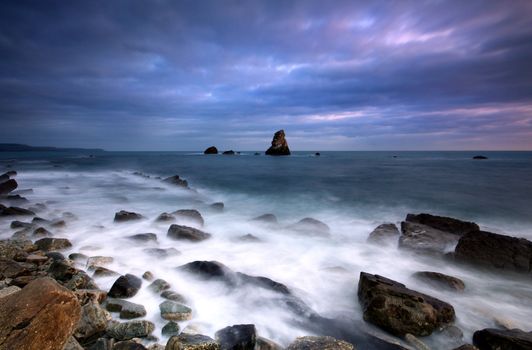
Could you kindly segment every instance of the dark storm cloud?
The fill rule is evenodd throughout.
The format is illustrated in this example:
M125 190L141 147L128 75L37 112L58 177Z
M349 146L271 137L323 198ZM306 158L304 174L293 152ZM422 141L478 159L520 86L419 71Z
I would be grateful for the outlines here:
M113 149L201 149L213 143L228 148L259 149L268 144L272 131L285 127L293 148L319 149L532 148L532 4L528 1L400 1L396 2L310 1L3 1L0 14L0 139L4 142L23 142L34 144L97 146Z

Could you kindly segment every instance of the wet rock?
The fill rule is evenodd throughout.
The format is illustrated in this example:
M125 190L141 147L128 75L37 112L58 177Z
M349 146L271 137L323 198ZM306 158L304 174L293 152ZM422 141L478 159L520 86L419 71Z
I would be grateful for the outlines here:
M50 237L54 235L49 231L43 227L39 227L33 231L33 235L35 236L46 237Z
M302 337L299 337L292 343L288 346L287 350L355 350L355 347L351 344L341 340L326 336L306 336Z
M460 237L461 236L451 233L442 231L426 225L410 222L403 221L401 224L401 228L402 234L399 239L399 247L419 252L443 254L451 250L457 243Z
M422 341L418 338L411 334L407 333L404 337L405 341L412 345L415 349L420 350L431 350L429 346L428 346Z
M398 229L395 224L391 223L386 223L378 226L371 232L368 238L368 242L380 244L380 243L393 242L399 237L400 233Z
M185 180L180 178L179 175L175 175L164 179L163 182L181 187L187 188L188 186L188 182Z
M187 334L183 333L179 335L171 337L166 345L166 350L220 350L220 346L211 338L207 336L199 334Z
M237 325L226 327L220 330L215 333L215 339L220 345L220 350L254 350L256 341L256 332L254 324L243 324L241 325Z
M143 338L148 336L155 330L155 325L151 322L144 320L135 320L131 321L122 323L113 323L108 326L107 333L110 336L118 340L129 340L135 338Z
M156 221L159 222L170 222L175 221L175 217L169 213L163 212L157 217Z
M115 271L111 270L104 267L98 266L92 266L88 269L93 271L93 277L110 277L119 275L120 274Z
M107 328L108 314L97 302L91 301L83 306L81 312L81 318L77 325L73 335L75 336L77 340L83 343L92 338L97 338L104 334Z
M453 307L449 304L430 296L408 289L402 284L384 277L361 272L358 287L358 295L363 311L364 320L373 324L395 335L404 336L407 332L417 336L430 335L434 330L453 321L455 316Z
M194 209L182 209L171 213L179 219L183 219L194 223L200 226L204 226L204 220L200 212Z
M26 209L18 207L14 207L14 206L7 207L1 204L0 205L0 216L32 216L36 214L33 211Z
M431 214L422 213L420 214L408 214L405 221L425 225L436 229L442 231L461 236L470 232L474 232L479 231L479 226L472 222L468 222L460 220L454 218L431 215Z
M279 156L290 155L290 151L286 140L284 130L279 130L274 134L273 139L271 143L271 145L265 153L266 155Z
M143 305L137 304L124 300L112 298L108 298L106 301L106 310L113 312L118 312L120 313L119 317L122 319L131 319L146 316L146 310Z
M68 340L63 349L64 350L84 350L83 348L75 338L71 336Z
M224 203L222 202L215 202L210 205L209 208L214 211L221 212L224 210Z
M479 350L478 348L470 344L464 344L460 346L452 350Z
M255 350L282 350L283 348L278 344L268 339L258 336L256 339Z
M295 224L291 225L290 228L299 232L312 235L329 235L330 229L328 225L316 219L312 218L304 218Z
M129 340L127 341L123 341L115 343L112 349L113 350L148 350L145 346L140 343L133 341Z
M0 289L0 299L1 299L15 293L19 292L21 289L20 287L14 286L10 286L5 288Z
M74 292L79 301L81 305L84 305L90 302L94 302L101 303L106 299L107 295L105 291L97 289L78 289L74 291Z
M177 240L186 240L196 242L202 241L207 239L211 237L211 234L205 232L191 227L176 224L172 224L168 230L167 235L169 238Z
M417 279L433 286L437 288L441 288L456 291L463 291L465 288L465 284L461 279L451 276L436 272L424 271L420 271L413 274L413 277Z
M472 158L472 159L477 160L484 160L488 159L488 157L481 155L477 155L473 157Z
M77 270L76 274L73 275L71 279L64 283L64 286L69 289L74 291L78 289L97 289L98 287L93 281L84 271L78 270Z
M181 303L185 303L186 305L186 298L182 295L174 291L168 290L164 291L159 295L162 297L162 298Z
M161 316L163 319L170 320L179 321L190 320L192 316L192 310L188 307L182 304L168 300L166 300L159 305Z
M50 350L62 349L68 340L80 318L81 310L78 300L73 293L62 287L50 278L41 278L32 282L19 292L0 299L0 349Z
M138 234L132 235L128 237L129 239L142 242L157 241L157 235L153 233L142 233Z
M33 244L31 240L21 240L8 239L4 240L0 240L0 257L8 259L13 259L18 261L23 260L27 257L28 253L38 250L37 246Z
M156 293L159 293L165 290L167 290L171 288L170 284L166 281L162 279L157 279L151 283L148 287L148 289Z
M195 262L188 263L179 267L180 270L188 272L196 275L203 278L210 279L214 278L225 279L228 275L232 275L234 273L224 265L216 261L193 261Z
M98 339L89 347L85 349L89 350L112 350L114 343L115 345L115 340L111 338L110 338L103 337Z
M143 218L143 216L139 214L134 212L130 212L123 210L120 211L116 213L115 214L114 221L117 222L125 222L130 221L139 220Z
M145 271L143 275L142 274L142 278L148 281L153 281L154 277L153 273L149 271Z
M484 267L512 271L520 273L532 273L532 242L522 238L517 238L488 232L482 231L477 232L471 232L461 237L455 249L454 256L458 261L479 265Z
M15 278L19 276L29 275L35 268L34 265L17 262L10 259L0 258L0 280L8 278Z
M36 241L35 244L37 246L39 250L47 252L49 251L58 250L63 250L72 247L72 243L67 239L63 238L43 238Z
M48 261L50 259L46 256L38 255L35 254L31 254L26 257L26 262L29 263L39 265L41 265Z
M270 224L277 224L278 222L277 217L273 214L265 214L261 215L252 219L252 221L255 221Z
M6 180L8 181L0 182L0 195L6 195L15 190L18 186L17 180L11 179Z
M116 280L108 293L109 297L116 298L127 298L135 296L139 290L142 284L142 280L139 278L131 274L126 274L125 276L121 276Z
M95 267L107 265L113 263L114 259L113 257L105 256L92 256L87 259L87 263L86 264L88 268L95 266Z
M68 258L76 262L83 263L81 264L86 264L88 259L88 256L84 254L80 253L72 253L68 255Z
M519 329L508 330L488 329L484 329L475 332L473 336L473 344L481 350L528 350L532 349L532 332L525 332Z
M51 251L53 252L49 252L45 253L45 255L46 257L51 259L54 261L59 261L66 260L65 256L59 252Z
M172 256L176 256L181 254L177 249L173 248L147 248L143 250L143 251L150 255L161 258L164 258Z
M204 152L204 154L218 154L218 151L216 147L215 146L211 146L207 148Z
M34 224L32 223L24 222L16 220L11 222L10 227L13 229L21 229L19 228L26 229L30 229L34 227Z
M171 337L172 336L178 335L180 330L179 324L173 321L169 321L165 326L164 325L161 332L163 336Z

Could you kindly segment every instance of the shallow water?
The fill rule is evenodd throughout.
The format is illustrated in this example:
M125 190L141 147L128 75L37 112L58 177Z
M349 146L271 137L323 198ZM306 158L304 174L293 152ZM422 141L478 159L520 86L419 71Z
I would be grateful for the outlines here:
M400 222L409 212L426 212L475 221L484 229L532 239L532 152L482 152L490 158L485 161L472 161L473 152L323 152L320 158L304 152L282 158L255 156L250 151L238 156L207 156L191 153L152 153L104 152L92 157L81 154L27 152L0 154L0 170L9 166L19 171L17 178L21 188L33 188L35 192L26 195L32 202L47 202L47 210L38 215L47 218L60 217L63 211L73 212L78 218L63 229L54 231L56 236L70 238L75 250L90 256L97 255L113 256L116 260L107 267L118 272L139 275L148 270L170 282L173 289L186 296L195 314L190 323L199 324L203 333L213 336L215 331L231 324L254 323L259 334L285 345L297 336L308 334L308 330L294 324L292 312L272 301L276 297L273 292L253 287L230 288L218 282L206 282L177 271L176 267L195 260L218 260L235 271L268 277L289 286L296 295L324 317L361 320L361 312L356 295L358 276L361 271L380 274L401 282L412 288L452 303L458 316L455 325L464 331L464 341L470 341L474 330L494 326L494 317L510 320L516 326L529 330L532 317L532 285L528 282L454 266L441 260L415 256L394 246L375 246L365 242L374 227L383 222ZM204 231L212 233L213 238L200 243L176 242L165 237L169 223L154 223L160 213L189 208L199 209L205 220ZM421 270L437 271L463 278L467 292L459 294L431 288L411 278L412 273ZM297 234L285 227L305 217L315 217L331 226L331 238L324 238ZM159 314L160 297L143 288L132 300L147 306L148 318L158 326L155 335L159 336L164 323ZM147 247L176 247L182 255L163 259L153 258L142 250ZM153 177L180 174L197 193L167 185ZM122 209L141 213L146 219L138 222L113 224L114 213ZM273 213L279 218L280 226L273 228L249 220L264 213ZM130 234L156 232L158 243L139 243L124 238ZM423 340L443 349L451 348L442 337L434 336ZM0 222L0 238L8 238L13 232L9 227L10 219ZM242 242L236 239L248 232L260 238L261 242ZM224 213L209 210L208 204L218 201L226 203ZM96 281L104 289L108 289L116 278L101 278ZM133 175L133 171L141 171L152 178Z

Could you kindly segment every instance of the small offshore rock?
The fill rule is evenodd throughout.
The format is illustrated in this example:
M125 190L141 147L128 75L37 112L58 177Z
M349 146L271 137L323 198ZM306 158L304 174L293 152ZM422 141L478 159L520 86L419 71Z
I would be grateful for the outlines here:
M190 320L192 316L192 310L188 307L182 304L168 300L166 300L159 305L162 319L178 321Z
M215 333L215 339L220 345L220 350L254 350L256 342L256 330L254 324L242 324L240 325L235 325L223 328Z
M116 280L108 293L109 296L115 298L127 298L135 296L139 290L142 284L142 280L139 278L131 274L127 274L120 277Z
M225 151L221 154L226 155L235 155L235 151L231 150L227 150L229 151Z
M168 229L167 236L172 239L179 240L186 240L194 242L197 242L205 240L211 237L211 234L205 232L191 227L176 224L172 224Z
M367 240L369 242L378 244L382 243L393 242L394 238L395 240L399 237L400 233L396 225L392 223L386 223L378 226L371 232Z
M142 215L134 212L130 212L123 210L120 211L116 213L115 214L114 221L117 222L124 222L138 220L142 219L143 217Z
M47 252L48 251L57 250L61 250L66 249L72 247L72 243L67 239L63 238L42 238L35 242L35 244L38 248L39 250Z
M355 347L350 343L327 336L305 336L303 337L299 337L292 343L288 346L287 350L355 350Z
M288 145L288 144L285 138L285 134L284 130L278 130L274 135L272 140L271 145L265 153L267 155L277 156L281 156L290 155L290 151Z
M144 320L136 320L122 323L114 323L110 325L107 330L107 334L114 338L118 340L129 340L135 338L144 338L150 335L154 330L155 326L152 322Z
M173 321L169 321L165 326L164 325L161 332L163 336L167 336L168 337L178 335L180 330L179 324Z
M312 218L305 218L290 226L291 229L302 232L303 233L315 235L329 235L330 231L330 227L326 224L316 219Z
M183 333L179 335L171 337L166 345L165 350L220 350L220 345L211 338L207 336L199 334L189 334Z
M475 155L477 156L473 156L472 159L477 160L484 160L488 159L488 157L481 155Z
M436 272L426 271L420 271L413 274L413 277L417 279L433 286L437 288L443 288L449 290L458 291L462 291L465 289L465 285L463 281L456 277L451 276Z
M211 146L206 149L205 148L204 154L208 155L209 154L218 154L218 150L215 146Z

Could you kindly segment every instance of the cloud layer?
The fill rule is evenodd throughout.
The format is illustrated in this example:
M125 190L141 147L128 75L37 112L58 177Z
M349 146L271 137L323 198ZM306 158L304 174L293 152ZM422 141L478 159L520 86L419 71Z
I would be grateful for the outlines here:
M338 150L397 149L532 149L532 3L528 1L360 1L86 1L2 1L0 16L0 140L43 145L100 147L123 150L200 150L214 143L221 148L252 150L265 148L275 130L285 128L292 149Z

